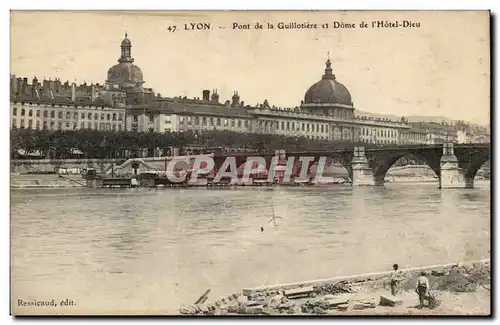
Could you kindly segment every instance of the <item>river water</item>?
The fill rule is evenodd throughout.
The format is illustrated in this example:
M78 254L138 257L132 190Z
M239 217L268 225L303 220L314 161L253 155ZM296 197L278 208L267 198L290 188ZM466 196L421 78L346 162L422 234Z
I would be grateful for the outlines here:
M17 308L17 300L72 299L76 305L63 309L44 309L45 313L174 313L181 305L193 303L209 287L212 291L209 296L212 300L248 287L387 270L396 262L403 268L422 265L488 258L490 246L490 182L476 181L475 189L439 190L436 183L408 184L388 184L384 187L367 187L353 188L349 186L212 189L55 189L11 190L11 276L12 302L14 310L28 312L29 307ZM273 216L273 205L277 226L268 222Z

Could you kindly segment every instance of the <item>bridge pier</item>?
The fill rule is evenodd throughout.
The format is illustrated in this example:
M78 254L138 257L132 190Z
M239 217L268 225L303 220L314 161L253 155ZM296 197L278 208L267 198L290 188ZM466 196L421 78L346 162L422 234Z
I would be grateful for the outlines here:
M443 147L443 154L440 160L440 167L439 188L442 189L465 188L473 188L474 179L470 177L466 177L465 170L459 167L459 161L454 152L453 143L445 143Z
M383 185L383 181L377 180L374 177L373 171L370 167L367 159L365 155L365 151L364 147L354 147L354 154L352 162L352 186L366 186Z

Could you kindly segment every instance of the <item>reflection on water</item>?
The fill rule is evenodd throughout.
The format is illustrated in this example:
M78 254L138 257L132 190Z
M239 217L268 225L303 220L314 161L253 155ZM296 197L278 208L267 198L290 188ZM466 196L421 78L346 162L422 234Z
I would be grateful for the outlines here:
M404 267L488 257L490 235L490 198L489 183L477 182L475 189L438 190L436 184L406 185L390 184L382 188L337 186L317 188L229 189L136 189L96 190L87 189L13 190L11 199L12 277L12 299L68 298L77 301L78 312L119 312L158 313L173 312L182 304L192 303L208 288L212 289L211 298L237 291L245 287L313 279L347 274L386 270L395 262ZM273 205L278 227L269 222L273 214Z

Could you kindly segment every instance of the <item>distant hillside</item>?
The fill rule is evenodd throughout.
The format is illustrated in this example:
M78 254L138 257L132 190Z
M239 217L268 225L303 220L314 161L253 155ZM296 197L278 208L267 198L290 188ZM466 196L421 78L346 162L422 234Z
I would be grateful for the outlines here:
M456 121L443 116L404 116L409 122L433 122L440 123L444 121L448 123L454 122ZM362 116L362 115L375 117L386 118L390 119L391 120L398 120L403 116L392 115L381 114L363 111L357 110L356 109L355 114L358 116Z

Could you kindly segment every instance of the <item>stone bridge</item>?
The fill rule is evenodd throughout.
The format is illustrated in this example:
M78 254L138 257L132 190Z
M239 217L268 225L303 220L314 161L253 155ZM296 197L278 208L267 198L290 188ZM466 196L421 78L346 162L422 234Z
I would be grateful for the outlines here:
M227 157L235 157L237 167L244 165L248 157L257 156L265 159L267 169L271 164L273 157L279 156L283 160L293 164L293 175L297 175L301 168L300 158L310 157L308 171L313 165L318 163L321 157L325 157L328 162L334 162L342 164L347 170L354 186L363 185L383 185L387 171L402 157L411 157L423 161L435 172L439 180L439 188L472 188L474 184L474 177L483 164L490 159L490 143L466 144L459 144L447 143L432 145L412 145L372 149L366 149L362 147L357 147L353 149L347 149L328 151L286 152L282 150L272 153L238 153L214 156L215 169L219 171Z

